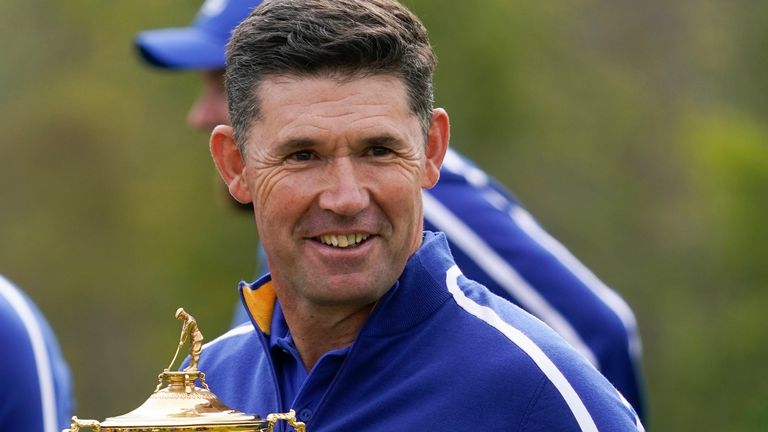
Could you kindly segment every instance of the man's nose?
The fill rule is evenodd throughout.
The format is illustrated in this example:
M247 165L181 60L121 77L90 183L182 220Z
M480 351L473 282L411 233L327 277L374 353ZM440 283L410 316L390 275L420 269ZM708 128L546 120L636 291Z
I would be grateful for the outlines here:
M319 206L324 210L328 210L343 216L355 216L369 206L370 199L369 192L361 177L360 168L356 166L352 156L345 156L336 158L327 165L324 188L319 198Z

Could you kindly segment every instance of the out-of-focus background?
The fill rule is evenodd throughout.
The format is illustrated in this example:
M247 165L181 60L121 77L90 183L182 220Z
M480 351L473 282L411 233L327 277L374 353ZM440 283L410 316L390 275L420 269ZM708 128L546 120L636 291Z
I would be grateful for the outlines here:
M406 3L426 22L439 58L436 101L452 114L452 144L510 187L545 227L634 307L643 338L651 430L661 431L698 430L761 431L768 427L768 327L765 316L768 292L768 4L743 0L557 1L494 0L471 1L410 0ZM253 276L256 234L250 218L233 212L223 197L207 149L207 136L187 129L183 120L201 82L195 74L155 71L139 63L132 45L133 34L143 29L189 24L200 3L194 0L54 1L0 1L0 271L25 289L48 316L74 373L78 416L103 419L135 408L154 388L156 375L171 360L180 328L172 313L182 305L197 317L208 340L227 328L236 296L236 282Z

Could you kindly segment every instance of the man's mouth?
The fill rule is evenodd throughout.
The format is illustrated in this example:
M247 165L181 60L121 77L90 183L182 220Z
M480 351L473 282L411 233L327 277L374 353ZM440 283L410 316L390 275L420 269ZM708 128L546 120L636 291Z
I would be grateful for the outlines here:
M356 233L352 234L343 234L335 235L331 234L318 236L315 239L323 244L334 247L342 248L346 248L358 246L360 244L370 237L370 234Z

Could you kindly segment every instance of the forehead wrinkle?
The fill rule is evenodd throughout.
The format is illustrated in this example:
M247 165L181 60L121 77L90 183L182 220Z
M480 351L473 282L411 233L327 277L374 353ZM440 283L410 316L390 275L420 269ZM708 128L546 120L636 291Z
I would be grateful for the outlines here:
M310 115L325 119L338 119L351 116L360 116L359 120L373 119L383 117L389 117L393 114L400 115L399 109L393 110L391 105L386 103L370 103L364 104L354 101L353 98L345 98L337 101L323 101L314 103L307 106L307 109L303 110L298 117L305 115ZM354 109L349 107L354 105Z
M404 136L398 126L401 122L395 121L389 116L385 114L352 119L348 122L337 122L341 115L335 116L314 117L313 121L306 122L300 117L295 118L281 128L276 138L279 150L288 150L292 148L298 149L303 146L310 146L326 141L334 141L339 138L346 142L359 141L367 142L375 138L390 137L389 142L403 142L408 140L409 136ZM352 110L349 115L356 114ZM326 124L325 120L329 120Z

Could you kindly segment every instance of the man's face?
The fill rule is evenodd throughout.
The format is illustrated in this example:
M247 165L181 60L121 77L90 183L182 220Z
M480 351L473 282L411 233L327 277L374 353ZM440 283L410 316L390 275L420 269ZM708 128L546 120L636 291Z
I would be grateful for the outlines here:
M229 120L226 93L224 85L224 70L210 70L200 72L202 80L202 88L200 94L187 115L187 124L193 128L206 132L210 132L216 126L222 124L229 124Z
M187 124L191 127L198 130L209 133L218 125L230 125L226 92L224 85L224 69L218 70L205 70L200 72L202 83L202 87L199 95L195 102L187 114ZM234 209L246 212L250 212L252 208L251 203L243 204L239 203L228 194L224 194L225 199Z
M376 301L392 286L401 273L408 258L420 245L422 237L422 211L421 188L434 186L447 144L447 117L443 110L435 110L427 147L419 120L409 109L404 85L400 79L386 74L356 79L340 80L327 77L272 77L261 83L258 92L262 117L251 127L243 159L242 176L230 182L230 190L237 199L252 201L260 239L265 249L270 270L282 301L290 300L315 305L365 305ZM212 150L215 155L218 127L212 138ZM439 126L434 126L437 115Z

